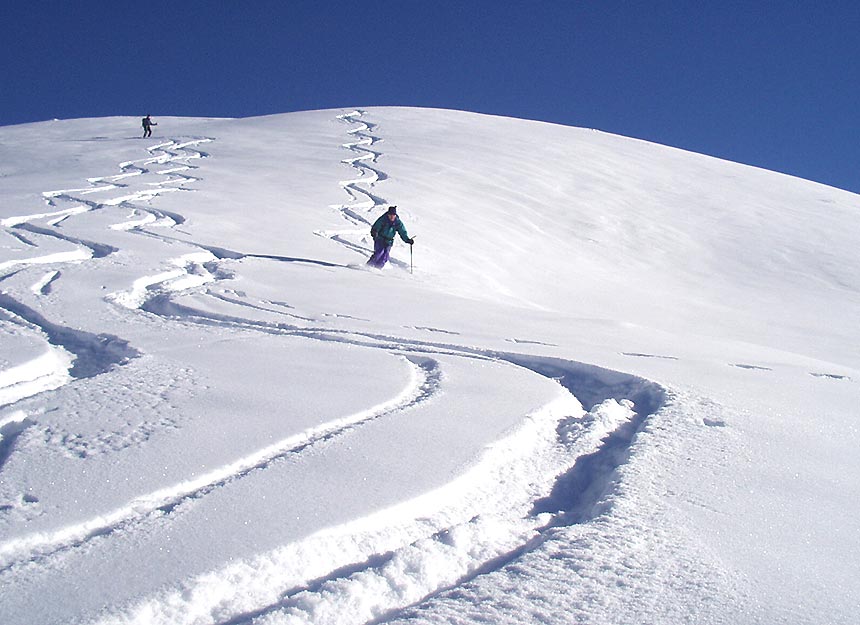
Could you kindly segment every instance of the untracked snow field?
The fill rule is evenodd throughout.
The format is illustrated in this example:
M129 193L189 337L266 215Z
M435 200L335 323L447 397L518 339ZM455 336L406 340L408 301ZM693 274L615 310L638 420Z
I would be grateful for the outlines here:
M808 181L598 131L454 111L371 107L237 119L157 118L156 137L139 139L137 118L66 120L0 128L0 622L4 625L104 624L179 625L562 623L855 624L860 620L860 197ZM367 269L371 222L395 204L415 246L397 240L384 270Z

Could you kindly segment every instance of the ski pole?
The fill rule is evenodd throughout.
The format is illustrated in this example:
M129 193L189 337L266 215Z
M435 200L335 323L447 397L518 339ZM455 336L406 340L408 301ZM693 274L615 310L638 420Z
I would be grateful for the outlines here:
M410 274L414 273L413 272L413 244L410 244Z

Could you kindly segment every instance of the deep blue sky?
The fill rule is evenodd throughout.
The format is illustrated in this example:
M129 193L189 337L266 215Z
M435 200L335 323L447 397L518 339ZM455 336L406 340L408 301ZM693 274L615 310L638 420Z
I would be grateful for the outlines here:
M0 126L49 119L116 115L245 116L345 106L408 105L461 109L596 128L780 171L860 192L860 1L733 1L509 1L387 0L143 1L9 1L0 10Z

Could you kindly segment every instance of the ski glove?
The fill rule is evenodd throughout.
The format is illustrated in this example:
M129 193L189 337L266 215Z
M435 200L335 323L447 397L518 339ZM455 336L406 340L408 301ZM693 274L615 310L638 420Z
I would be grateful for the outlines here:
M414 241L414 238L412 238L408 239L408 245L413 245Z

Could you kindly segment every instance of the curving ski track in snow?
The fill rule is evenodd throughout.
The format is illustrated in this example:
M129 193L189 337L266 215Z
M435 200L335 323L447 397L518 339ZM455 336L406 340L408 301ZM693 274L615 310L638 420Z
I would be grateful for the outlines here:
M0 280L23 268L45 264L53 269L31 288L36 296L48 296L63 273L58 268L67 264L105 259L120 250L113 244L85 239L65 231L64 226L69 220L96 211L130 211L137 219L115 223L110 228L145 234L144 227L172 227L184 222L184 216L154 208L150 203L162 194L189 190L183 185L200 179L188 173L198 168L190 162L209 156L196 147L214 140L208 137L193 137L185 139L174 139L147 148L149 157L117 164L121 173L88 178L86 187L45 191L40 194L49 210L4 218L0 224L11 236L30 248L25 256L0 263L0 272L8 272ZM92 371L97 374L136 356L137 352L120 337L97 335L77 331L50 320L41 313L7 295L1 295L0 306L20 324L30 327L52 344L76 357L70 376L54 371L40 374L43 384L31 379L29 385L17 384L19 392L5 394L20 399L57 386L57 380L81 377L79 371ZM64 251L57 251L58 244Z
M372 245L368 240L369 227L375 218L377 209L388 204L386 199L374 193L373 189L376 184L387 179L388 175L377 167L377 162L382 153L372 147L381 140L375 133L376 124L363 120L365 112L361 110L354 111L337 116L337 121L353 125L347 132L352 141L341 144L342 148L350 152L351 156L341 160L342 164L347 165L355 171L358 177L341 180L339 184L350 199L347 203L331 205L349 224L358 228L333 231L316 231L316 235L328 238L364 256L372 252ZM400 264L396 260L392 259L391 264Z
M563 383L597 398L604 394L633 397L644 407L637 414L630 400L607 398L585 415L578 415L570 401L560 400L526 417L522 427L487 451L477 466L440 490L342 526L331 528L248 561L186 581L179 589L165 591L122 612L123 622L191 623L188 614L207 615L203 622L229 624L250 623L261 617L278 616L292 623L355 623L380 622L389 615L475 577L499 568L550 538L555 527L588 521L600 512L599 502L611 487L614 469L624 460L624 452L645 418L663 402L662 389L642 380L572 362L507 354L474 352L466 358L501 358L542 375L561 376ZM563 488L563 483L579 473L589 474L576 490Z
M370 148L379 140L373 133L374 125L368 122L360 121L365 112L357 110L337 117L341 121L358 125L346 132L356 140L341 145L356 155L340 161L350 166L358 172L359 178L343 180L339 183L352 200L347 204L332 206L342 212L346 219L358 225L371 225L369 218L375 208L386 203L384 199L374 194L369 190L378 182L387 178L386 174L368 163L375 163L381 153Z
M56 531L23 537L0 544L0 571L13 566L18 562L43 558L59 551L79 546L96 537L104 536L119 530L130 530L132 524L140 522L153 514L168 513L185 502L204 496L215 489L223 487L255 471L264 470L273 463L291 454L299 453L345 432L361 424L397 412L426 400L440 384L438 364L431 359L412 358L405 358L411 365L411 377L407 386L389 401L358 413L338 418L286 438L226 465L196 478L140 496L117 509L86 522L66 527Z
M614 472L646 418L660 408L666 399L662 387L639 378L572 361L350 331L336 332L321 327L254 321L238 315L220 315L172 302L167 295L156 296L142 306L147 311L179 322L240 328L388 350L400 354L456 356L479 361L503 361L556 381L587 405L596 407L581 417L573 406L561 401L527 417L523 428L488 452L475 469L452 485L374 516L323 532L260 557L250 566L246 563L186 582L182 589L165 593L134 607L122 617L139 624L157 615L156 622L184 622L183 613L212 613L214 623L249 623L258 618L277 615L299 623L369 623L503 565L539 545L557 526L586 522L600 511L600 502L612 486ZM363 602L364 612L355 612L350 599L358 593L379 598ZM229 602L231 611L247 604L246 610L227 619L214 618ZM222 579L231 579L231 592L225 597ZM234 305L256 308L257 304L233 300ZM326 553L324 560L310 554ZM392 527L391 517L401 520Z
M122 173L88 178L89 187L44 191L42 195L48 207L55 210L11 217L0 220L0 225L10 228L20 228L35 221L44 221L54 229L39 228L39 234L61 237L56 229L68 218L82 213L116 207L121 207L152 215L159 225L178 225L185 219L178 215L164 212L144 204L164 194L185 191L182 185L199 180L194 176L184 173L196 169L190 161L209 157L207 153L196 149L199 145L211 142L213 138L201 137L184 140L173 140L147 148L151 156L138 160L123 162L118 165ZM99 199L90 197L118 191L119 195ZM130 189L132 177L136 183L137 190ZM158 177L154 183L144 177Z
M293 454L300 454L377 419L404 411L437 395L445 389L439 357L453 357L476 363L498 360L557 382L571 394L525 416L519 430L490 448L473 468L453 483L374 515L321 531L308 538L195 578L121 610L107 618L139 623L244 623L275 616L295 622L338 623L378 622L437 593L499 567L531 549L560 525L587 522L596 515L636 432L666 402L663 388L637 377L568 360L315 326L313 320L265 302L251 302L211 288L221 278L217 265L224 259L242 259L245 255L199 245L200 252L165 259L163 272L138 277L127 290L109 294L107 298L128 314L147 313L166 323L212 325L383 350L409 363L411 375L408 385L386 402L358 413L334 418L197 477L143 495L97 517L53 531L28 535L0 543L0 574L20 567L36 565L118 532L133 533L152 520L267 468ZM131 213L109 226L113 230L150 234L145 228L180 225L185 218L150 206L161 195L184 191L183 184L197 181L190 161L208 156L196 147L214 139L173 140L148 148L150 157L119 164L120 174L88 178L88 187L43 192L48 211L4 219L1 225L35 249L28 259L0 264L0 270L40 263L53 265L106 258L118 250L114 245L82 239L62 231L65 224L86 213L120 208ZM365 232L374 211L387 201L370 190L387 175L377 167L374 127L356 110L338 118L356 126L346 132L353 140L341 146L352 154L342 161L358 174L339 183L351 201L335 207L356 230L322 234L364 254L368 250L354 237ZM76 356L69 379L99 375L139 354L120 337L91 334L62 327L15 299L2 294L0 306L19 323L38 329L52 345ZM32 422L23 414L0 427L0 468L13 451L15 439ZM217 314L177 301L177 294L195 293L227 302L239 310L236 314ZM74 247L71 252L38 253L41 237ZM35 295L45 295L62 274L56 269L33 287ZM283 321L265 322L240 314L243 308L281 315ZM357 593L375 597L353 610L350 598ZM591 409L583 415L574 397Z

